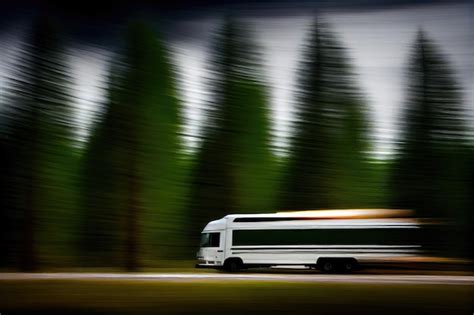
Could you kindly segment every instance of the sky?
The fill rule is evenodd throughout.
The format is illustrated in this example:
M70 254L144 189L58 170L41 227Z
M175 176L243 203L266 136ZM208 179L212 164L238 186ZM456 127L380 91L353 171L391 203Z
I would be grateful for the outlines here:
M436 42L451 63L463 88L464 105L472 125L474 114L473 75L474 71L473 32L473 8L470 4L442 5L424 5L387 9L373 9L365 11L341 10L320 11L318 15L327 21L347 49L358 80L359 87L365 97L373 133L374 147L373 151L380 158L392 153L399 129L398 122L403 107L406 66L412 44L419 28L424 29L430 38ZM272 115L274 123L275 146L280 147L286 146L295 106L296 70L301 56L303 44L315 15L304 12L296 12L288 16L248 17L241 19L254 29L254 35L260 44L265 67L265 73L270 90ZM179 67L184 99L187 105L186 117L189 121L186 134L197 134L202 115L202 109L208 96L205 85L205 72L209 49L209 36L220 20L212 18L183 22L182 28L193 30L190 35L172 43L175 59Z
M366 100L371 124L374 156L381 158L388 157L392 152L400 129L398 125L403 105L406 67L411 45L419 28L423 28L430 38L434 40L451 63L463 88L464 105L469 123L473 130L474 112L474 6L466 2L454 3L423 3L390 7L347 7L308 9L304 6L293 5L288 9L274 5L273 10L247 9L238 8L239 19L250 29L260 46L264 64L264 73L268 87L274 139L273 143L278 152L287 146L295 105L295 92L296 73L305 39L316 12L318 16L328 22L346 48L357 76L357 83ZM172 52L172 59L176 66L180 92L183 104L185 142L189 148L196 148L196 136L203 123L204 111L209 94L206 83L210 48L210 41L221 20L222 12L218 10L201 10L201 14L184 14L168 21L163 33ZM78 139L86 139L95 114L101 109L97 106L103 99L109 60L114 57L109 39L114 37L105 35L93 41L81 38L68 47L73 75ZM9 27L0 31L0 91L5 88L5 79L10 71L21 36L21 27Z

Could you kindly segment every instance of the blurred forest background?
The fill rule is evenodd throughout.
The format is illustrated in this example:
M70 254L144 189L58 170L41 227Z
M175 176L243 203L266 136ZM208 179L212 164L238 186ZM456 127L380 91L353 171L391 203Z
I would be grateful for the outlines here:
M53 267L117 267L129 270L163 265L166 261L193 259L201 230L207 222L231 213L257 213L287 210L363 208L403 208L415 210L418 217L442 219L448 225L441 238L451 245L440 249L443 256L471 257L474 203L474 147L469 118L463 107L463 93L445 50L422 29L413 29L413 41L407 52L402 115L398 118L401 132L396 142L394 153L383 159L374 158L367 101L359 87L358 79L342 41L329 23L316 17L304 41L303 53L298 64L295 115L288 133L289 145L282 154L273 148L268 83L265 78L258 39L239 18L225 17L213 37L206 83L210 92L195 150L186 150L183 141L183 104L168 44L153 26L143 21L131 21L123 33L122 43L111 59L106 86L106 100L97 106L101 108L94 117L89 135L83 144L74 135L78 127L73 106L73 76L68 56L68 39L55 19L43 15L33 19L23 39L19 53L8 75L8 88L2 91L0 112L0 267L26 270Z

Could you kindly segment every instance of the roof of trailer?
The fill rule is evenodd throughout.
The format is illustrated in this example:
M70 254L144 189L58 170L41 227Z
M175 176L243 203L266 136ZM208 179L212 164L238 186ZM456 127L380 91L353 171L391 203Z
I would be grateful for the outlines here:
M250 227L263 226L267 227L298 226L312 226L316 225L329 226L341 225L354 226L418 226L418 220L412 217L412 212L408 210L392 209L345 209L341 210L321 210L299 211L286 211L274 213L260 214L234 214L228 215L220 219L209 222L206 226L204 230L220 230L230 226L235 227Z
M284 218L319 219L348 219L393 218L403 218L410 217L414 214L411 210L399 209L335 209L333 210L316 210L294 211L285 211L273 213L257 214L231 214L223 217L227 219L244 218Z

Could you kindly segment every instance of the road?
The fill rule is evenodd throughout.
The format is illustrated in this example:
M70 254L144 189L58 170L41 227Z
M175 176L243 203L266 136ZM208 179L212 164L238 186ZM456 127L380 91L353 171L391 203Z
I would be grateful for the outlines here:
M245 272L233 274L209 271L188 270L165 270L158 272L126 273L79 272L35 273L0 273L0 313L5 314L23 314L42 313L54 315L65 314L132 314L136 315L167 314L214 314L219 313L228 315L255 314L314 314L316 309L318 314L363 314L367 315L384 314L405 315L432 314L473 314L472 294L474 286L474 275L467 273L441 271L437 274L387 274L356 273L352 274L323 274L312 271L266 270Z
M245 280L248 281L272 281L295 282L330 283L349 283L398 284L431 284L454 285L466 285L470 286L474 285L474 276L462 275L394 275L350 274L346 275L338 274L266 274L260 273L256 274L246 273L235 274L215 273L211 273L207 274L203 273L0 273L0 281L5 280L32 280L51 279L74 280L84 279L99 280L111 280L115 279L120 280L145 280L161 282L170 281L198 282L205 281L217 281L228 282Z

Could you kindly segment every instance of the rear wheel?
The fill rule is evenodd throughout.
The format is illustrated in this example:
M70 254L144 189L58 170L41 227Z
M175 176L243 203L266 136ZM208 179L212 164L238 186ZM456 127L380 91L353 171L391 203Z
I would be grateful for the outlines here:
M329 259L325 259L318 262L319 269L323 272L328 273L333 272L335 268L335 265L333 261Z
M340 272L348 273L353 271L358 268L357 260L353 258L322 258L317 261L317 265L320 270L325 273Z
M343 271L349 273L354 271L357 267L357 261L354 259L350 259L342 261L342 266L341 266Z
M330 261L326 261L323 265L323 269L325 272L329 272L333 271L334 267L334 264Z

